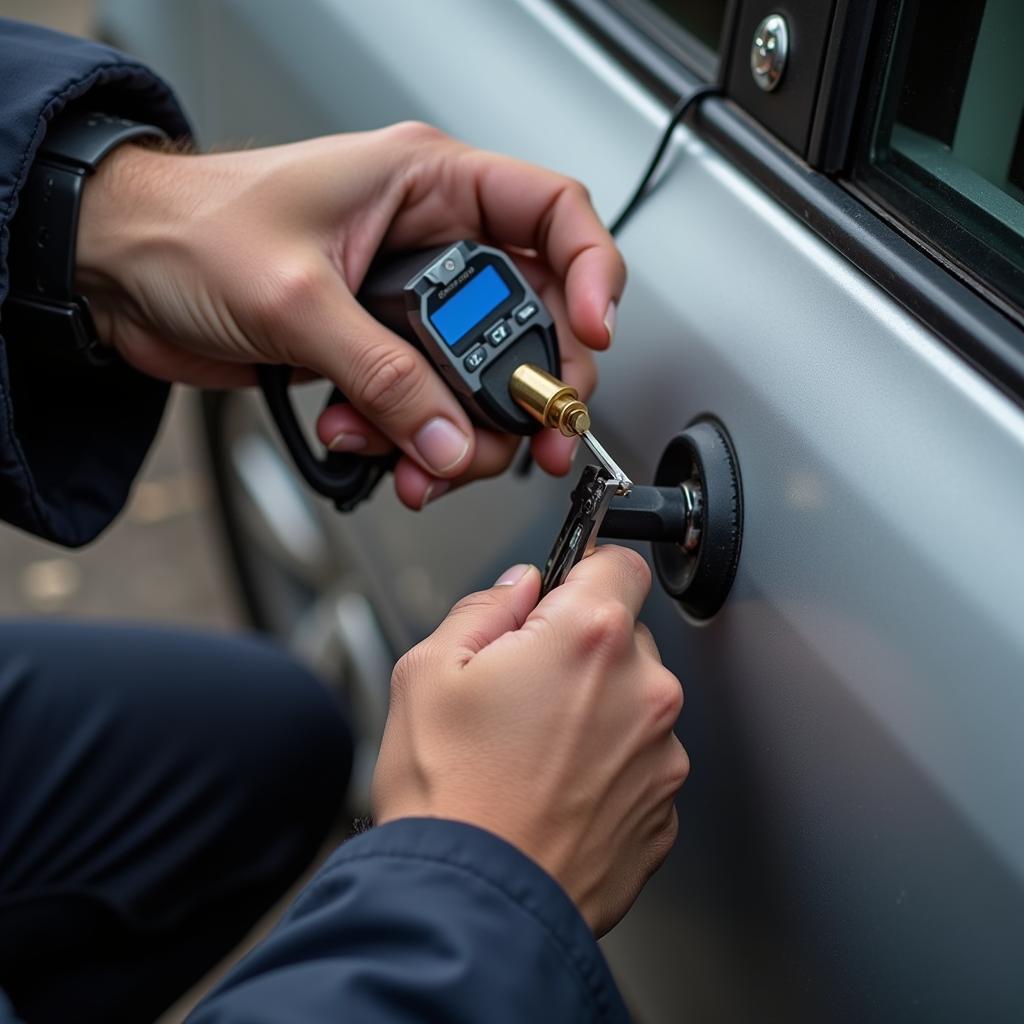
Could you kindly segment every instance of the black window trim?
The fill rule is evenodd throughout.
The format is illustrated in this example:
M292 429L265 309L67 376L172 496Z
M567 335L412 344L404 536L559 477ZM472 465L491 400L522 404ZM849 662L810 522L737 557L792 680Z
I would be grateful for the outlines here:
M649 4L649 0L606 0L607 4L649 38L672 59L683 65L690 72L706 82L716 81L719 71L719 55L673 20L670 15ZM722 25L728 24L736 6L734 0L728 0L728 8Z
M871 201L854 183L836 181L809 166L725 97L708 97L686 118L689 125L892 298L1014 400L1024 407L1024 331L990 295L982 293L975 279L969 279ZM570 15L668 106L701 84L701 80L603 0L551 0ZM732 22L729 18L725 32L726 44Z
M644 84L658 99L670 106L680 97L687 94L702 82L698 68L692 68L645 32L633 21L626 17L619 8L604 0L551 0L553 6L562 9Z

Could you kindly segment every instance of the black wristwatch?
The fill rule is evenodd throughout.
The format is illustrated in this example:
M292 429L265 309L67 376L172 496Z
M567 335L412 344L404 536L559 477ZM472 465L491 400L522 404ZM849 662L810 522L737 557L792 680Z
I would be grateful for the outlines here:
M49 127L19 196L17 213L12 221L8 261L12 286L2 309L2 330L9 341L22 336L45 342L66 354L98 366L113 360L112 351L100 344L87 300L74 292L77 235L80 206L86 178L96 170L101 160L123 142L145 138L166 139L166 133L156 127L96 112L83 111L61 114Z

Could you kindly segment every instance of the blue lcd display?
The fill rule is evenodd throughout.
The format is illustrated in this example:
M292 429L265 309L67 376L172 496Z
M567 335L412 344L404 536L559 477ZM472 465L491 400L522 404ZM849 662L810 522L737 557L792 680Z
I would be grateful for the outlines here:
M488 265L449 300L440 306L430 317L431 323L449 346L453 346L500 305L512 292L493 266Z

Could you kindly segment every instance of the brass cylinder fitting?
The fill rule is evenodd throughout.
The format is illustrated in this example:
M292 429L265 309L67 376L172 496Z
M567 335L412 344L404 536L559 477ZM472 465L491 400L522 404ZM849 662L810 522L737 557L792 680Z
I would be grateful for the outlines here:
M556 428L566 437L581 435L590 429L590 417L586 404L579 399L578 391L533 364L525 363L516 368L510 380L509 392L515 402L543 425Z

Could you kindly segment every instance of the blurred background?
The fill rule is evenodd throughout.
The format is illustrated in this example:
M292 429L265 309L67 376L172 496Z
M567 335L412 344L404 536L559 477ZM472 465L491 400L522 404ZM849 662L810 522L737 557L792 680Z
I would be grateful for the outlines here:
M8 527L0 529L0 615L55 615L152 620L222 629L240 626L243 617L231 583L206 482L197 428L197 395L177 387L165 416L163 427L126 510L100 539L77 553L48 544ZM95 8L91 0L0 0L0 15L35 22L78 35L92 35Z

